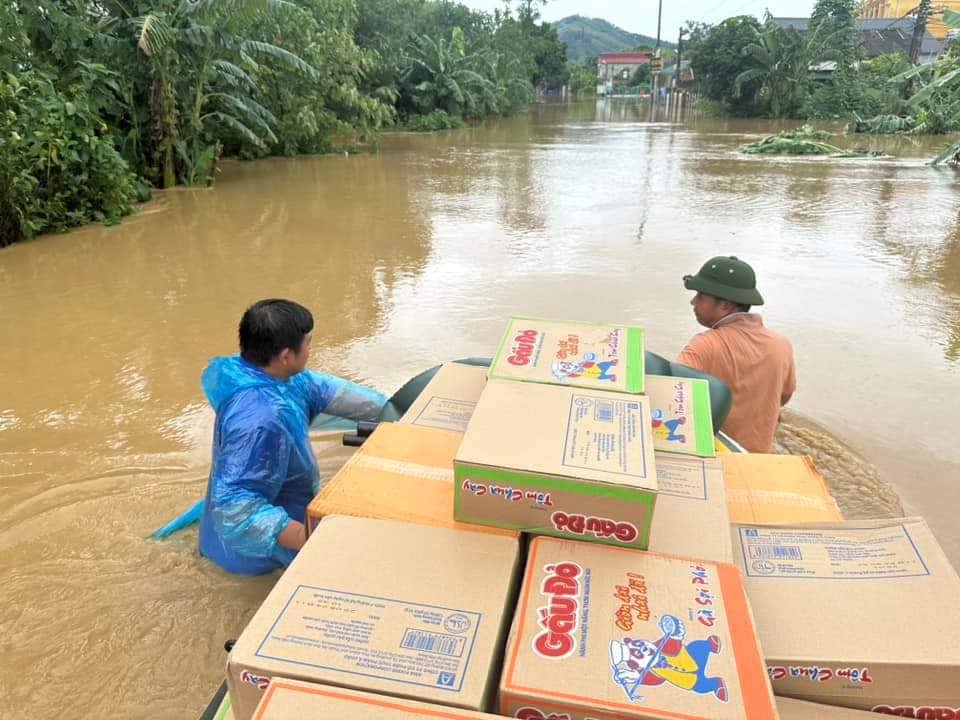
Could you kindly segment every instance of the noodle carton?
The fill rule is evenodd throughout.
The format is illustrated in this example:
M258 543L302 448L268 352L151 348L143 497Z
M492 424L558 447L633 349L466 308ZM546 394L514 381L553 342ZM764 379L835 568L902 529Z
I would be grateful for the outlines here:
M451 362L443 364L400 419L400 423L414 425L419 427L446 430L461 433L465 432L474 408L486 383L488 368L484 366L473 366L462 363Z
M629 326L560 321L515 316L510 320L490 368L490 378L556 384L598 390L638 393L644 392L644 335L642 329Z
M621 720L661 718L711 720L765 720L778 717L739 571L732 565L540 537L532 541L516 614L511 630L500 687L500 713L509 717L541 720L558 717L573 720Z
M947 719L960 717L960 626L957 609L960 579L922 519L914 518L785 526L734 526L734 550L743 571L774 691L781 696L905 717Z
M645 391L650 400L654 447L658 451L694 455L702 457L714 457L716 453L710 403L709 384L706 380L667 376L647 375L645 379Z
M249 720L271 680L285 678L409 698L472 710L484 710L495 693L497 673L513 595L519 548L516 538L381 520L338 516L322 520L245 628L230 653L227 666L228 686L236 720Z
M776 701L781 720L878 720L878 716L872 713L845 708L841 708L787 698L777 697Z
M789 455L748 453L725 453L720 456L723 465L731 522L747 524L783 524L843 521L842 516L822 477L810 457Z
M325 516L344 515L392 520L506 535L518 537L518 532L485 526L457 523L453 516L454 478L453 459L462 437L459 433L399 423L381 423L372 434L347 462L322 488L308 506L306 525L310 534Z
M733 563L730 526L722 466L717 458L701 458L669 454L658 451L655 455L658 485L656 510L651 527L649 551L700 558L717 562Z
M274 680L270 684L254 715L254 720L496 720L497 716L408 700L400 698L353 691L340 688L316 685L290 680Z
M455 457L455 495L454 516L457 521L646 549L656 496L657 481L647 397L530 383L489 380Z

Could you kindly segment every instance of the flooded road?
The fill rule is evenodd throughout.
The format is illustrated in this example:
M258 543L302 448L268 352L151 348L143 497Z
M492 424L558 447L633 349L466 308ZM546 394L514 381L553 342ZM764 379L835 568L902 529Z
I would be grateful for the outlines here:
M199 389L199 373L212 355L235 352L237 322L246 305L265 296L287 296L308 305L317 317L312 365L392 392L407 378L442 359L491 354L506 317L518 313L641 324L651 350L672 357L697 329L680 278L714 254L734 254L754 264L765 299L764 319L796 344L800 386L779 441L788 450L813 453L849 516L890 515L903 507L926 517L955 564L960 564L959 492L960 351L960 176L924 166L943 138L863 140L891 157L877 160L777 159L740 155L738 147L780 127L763 121L649 122L644 110L630 104L592 103L539 107L528 116L440 135L386 135L379 155L297 158L226 164L216 188L165 191L120 226L45 237L0 251L0 363L3 373L0 420L0 599L6 611L0 618L0 705L10 717L195 718L222 677L224 640L236 636L273 581L230 577L197 558L195 530L159 544L142 538L203 495L213 420ZM316 439L322 467L331 472L347 455L334 438Z

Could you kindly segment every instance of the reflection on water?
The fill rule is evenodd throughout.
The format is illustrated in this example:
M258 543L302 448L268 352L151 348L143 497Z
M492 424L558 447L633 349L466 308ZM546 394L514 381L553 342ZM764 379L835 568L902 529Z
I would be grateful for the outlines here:
M797 348L800 388L778 439L788 451L812 453L848 515L894 515L903 506L926 516L955 563L960 557L960 536L954 525L960 452L954 438L960 407L951 401L960 371L960 196L954 172L924 166L943 138L839 138L838 145L867 144L890 155L876 161L742 156L738 147L789 124L704 118L676 125L632 102L536 106L528 116L437 135L387 135L380 155L228 163L215 190L168 190L122 225L38 239L0 251L0 365L5 373L0 418L0 591L6 612L0 619L0 645L10 669L0 675L0 701L13 718L61 714L107 718L195 717L223 673L223 641L237 634L273 581L230 578L195 557L195 533L157 544L142 538L203 493L213 418L200 393L198 375L210 356L234 351L239 314L255 298L289 295L313 308L317 318L312 364L390 390L437 360L491 353L506 317L516 313L641 323L652 351L671 356L698 330L679 279L713 254L736 254L755 264L766 300L764 320L789 336ZM322 467L329 474L347 455L334 438L316 439Z

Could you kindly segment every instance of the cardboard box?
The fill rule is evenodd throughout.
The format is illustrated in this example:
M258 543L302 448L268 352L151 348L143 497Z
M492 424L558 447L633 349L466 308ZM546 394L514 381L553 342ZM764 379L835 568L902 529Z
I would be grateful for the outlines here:
M501 686L500 713L516 718L522 708L531 708L545 717L552 713L575 720L594 718L626 720L634 718L674 718L728 720L777 718L774 702L739 572L735 566L546 538L532 540L515 621L511 629Z
M439 720L495 720L497 716L397 698L287 680L274 680L270 684L254 715L254 720L413 720L423 718Z
M647 397L529 383L489 380L455 458L455 518L459 521L646 549L657 485Z
M960 707L960 624L957 609L960 581L923 519L905 519L824 524L813 526L735 526L733 547L745 574L745 582L776 694L828 704L912 717L955 717Z
M879 720L878 715L863 711L829 706L786 698L776 697L776 703L781 720Z
M323 517L333 515L358 516L485 532L517 537L518 532L485 526L457 523L453 517L454 479L453 458L463 436L455 433L396 423L382 423L351 458L323 487L307 508L307 530L310 534Z
M709 384L706 380L652 375L647 375L645 379L645 391L650 400L654 446L656 450L707 457L714 457L716 453L709 392Z
M630 326L550 320L515 316L509 322L490 368L489 378L565 385L595 390L640 393L644 392L644 334L642 329Z
M446 363L441 367L398 422L416 426L464 433L482 390L486 383L489 368L458 363Z
M228 659L226 675L236 720L249 720L271 678L286 678L405 697L469 709L484 709L496 688L496 674L510 609L518 557L518 540L506 537L365 518L332 517L322 521L292 564L287 569L240 636Z
M650 551L728 563L733 563L732 546L730 540L730 525L721 462L715 458L695 458L656 452L656 463L658 486L657 502L652 524L649 547Z
M786 455L729 453L721 455L724 472L731 523L781 524L843 521L842 516L822 477L810 457Z

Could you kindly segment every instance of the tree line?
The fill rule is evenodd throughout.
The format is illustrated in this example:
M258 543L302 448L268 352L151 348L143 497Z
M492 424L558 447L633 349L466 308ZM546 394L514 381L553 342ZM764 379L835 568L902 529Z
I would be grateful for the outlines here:
M568 80L564 46L551 26L539 20L540 0L518 0L493 13L477 12L450 0L8 0L0 6L0 245L91 221L116 222L154 187L212 183L220 157L254 158L376 146L379 131L385 128L438 129L462 125L463 119L512 114L528 106L538 86L560 86Z
M902 51L868 59L859 43L856 22L858 0L818 0L805 30L781 27L768 13L763 22L749 16L731 17L714 26L688 21L686 53L695 75L704 108L713 113L740 116L848 120L850 132L885 133L941 134L960 130L960 45L954 40L940 57L931 63L916 64ZM960 14L946 9L943 17L948 25L960 29ZM960 148L953 144L952 155Z

